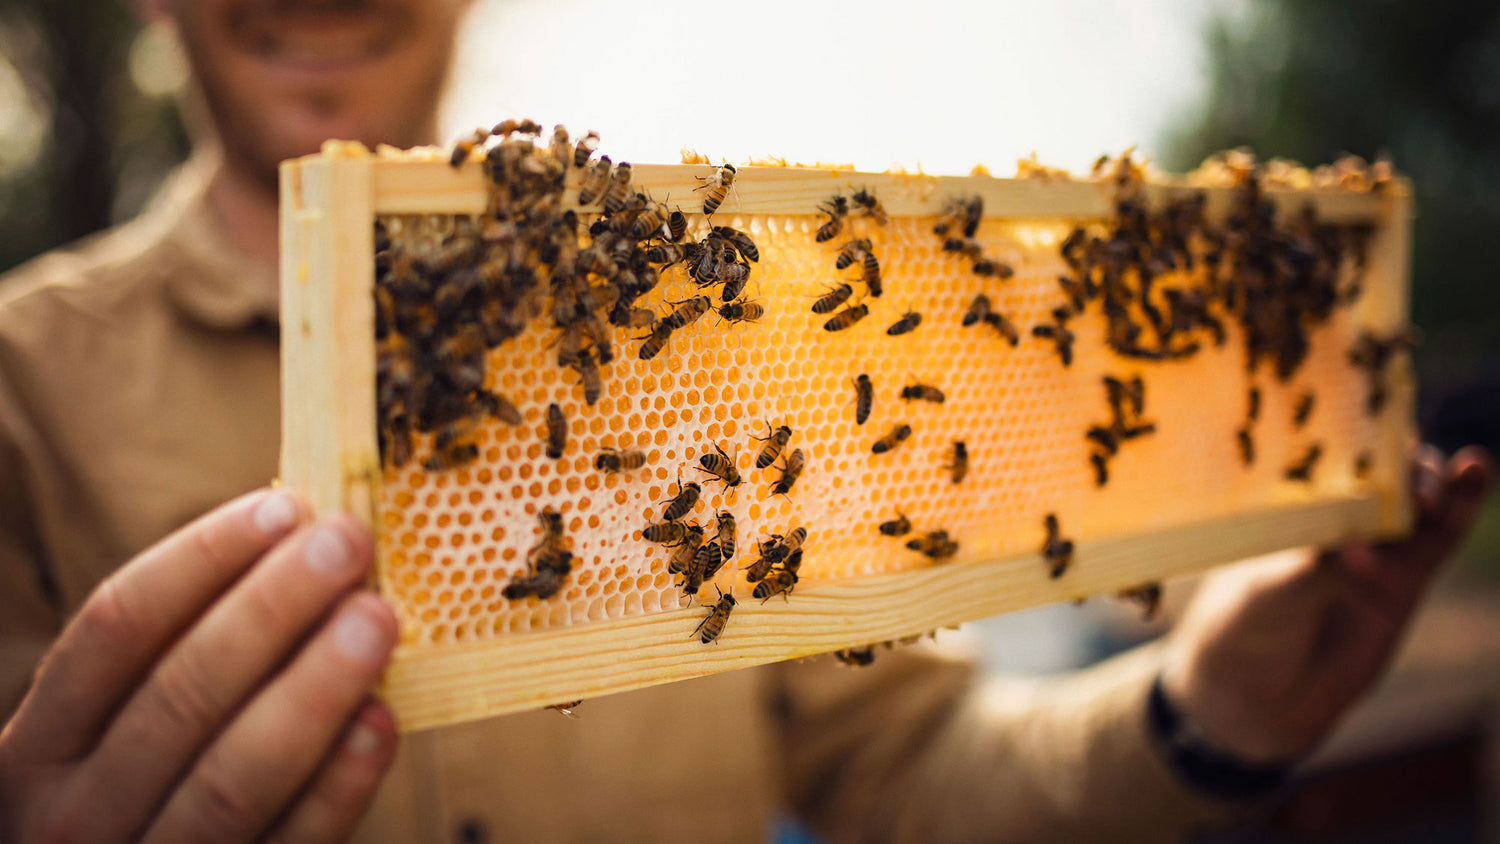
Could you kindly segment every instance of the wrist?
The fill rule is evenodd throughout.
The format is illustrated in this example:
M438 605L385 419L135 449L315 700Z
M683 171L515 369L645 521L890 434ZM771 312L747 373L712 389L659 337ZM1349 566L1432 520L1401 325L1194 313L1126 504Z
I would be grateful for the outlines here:
M1295 763L1295 759L1271 760L1249 759L1213 741L1183 712L1169 694L1159 673L1151 685L1146 704L1147 731L1167 765L1183 783L1192 789L1220 799L1245 800L1264 796L1274 791L1284 783Z

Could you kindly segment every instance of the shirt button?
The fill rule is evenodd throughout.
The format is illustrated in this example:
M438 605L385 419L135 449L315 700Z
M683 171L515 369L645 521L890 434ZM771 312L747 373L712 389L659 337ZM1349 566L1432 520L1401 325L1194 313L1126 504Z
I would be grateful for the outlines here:
M476 818L467 818L460 822L455 833L455 841L459 844L487 844L489 838L487 828L483 822Z

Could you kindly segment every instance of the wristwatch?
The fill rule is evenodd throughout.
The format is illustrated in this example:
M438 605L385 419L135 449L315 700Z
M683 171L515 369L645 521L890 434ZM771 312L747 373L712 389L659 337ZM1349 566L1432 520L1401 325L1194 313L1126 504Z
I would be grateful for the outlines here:
M1192 788L1222 799L1245 800L1266 796L1284 783L1295 764L1295 760L1269 763L1247 761L1216 747L1178 710L1165 693L1159 673L1151 686L1147 704L1148 730L1162 751L1168 765L1178 777Z

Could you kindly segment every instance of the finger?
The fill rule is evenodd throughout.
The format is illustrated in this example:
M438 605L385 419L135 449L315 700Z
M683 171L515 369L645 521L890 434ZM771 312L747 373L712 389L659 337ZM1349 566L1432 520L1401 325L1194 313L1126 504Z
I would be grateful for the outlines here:
M290 665L261 691L200 758L191 773L170 798L147 832L146 841L231 841L252 839L279 817L327 755L336 738L374 684L396 641L396 622L391 609L371 593L362 593L347 597L330 621L311 639Z
M71 795L78 805L91 807L90 816L112 828L140 829L192 760L255 689L290 655L341 596L360 583L372 557L369 535L351 517L339 516L300 530L278 546L203 616L163 659L119 713L90 757L80 766Z
M373 799L381 779L393 760L397 745L395 721L383 704L368 700L357 714L332 755L324 764L300 799L273 829L267 840L281 844L295 844L343 840L350 835Z
M1416 452L1413 459L1411 483L1417 511L1418 518L1430 517L1441 509L1445 493L1445 460L1441 452L1432 446L1424 444Z
M297 499L285 490L259 490L236 499L204 515L130 561L96 588L44 660L32 689L12 721L12 749L28 758L46 760L73 759L87 751L107 719L172 641L245 570L300 522L304 511Z

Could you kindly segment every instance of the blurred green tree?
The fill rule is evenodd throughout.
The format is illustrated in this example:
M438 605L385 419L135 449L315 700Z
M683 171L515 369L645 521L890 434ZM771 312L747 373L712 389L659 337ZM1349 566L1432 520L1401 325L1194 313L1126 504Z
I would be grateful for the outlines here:
M1500 435L1500 286L1495 277L1500 250L1500 4L1462 0L1252 0L1241 15L1220 17L1208 32L1211 76L1207 101L1188 113L1168 138L1163 163L1169 170L1189 169L1212 151L1246 144L1263 157L1284 156L1312 164L1329 162L1347 152L1370 158L1385 153L1415 183L1418 213L1413 244L1414 320L1424 329L1424 343L1417 355L1425 425L1445 445L1482 440L1494 448Z
M140 208L164 173L186 156L188 145L170 84L170 44L143 28L137 16L120 0L7 0L0 8L0 233L0 272L30 257L130 217Z

